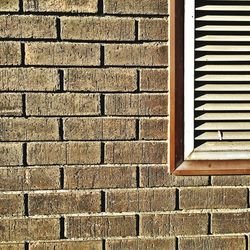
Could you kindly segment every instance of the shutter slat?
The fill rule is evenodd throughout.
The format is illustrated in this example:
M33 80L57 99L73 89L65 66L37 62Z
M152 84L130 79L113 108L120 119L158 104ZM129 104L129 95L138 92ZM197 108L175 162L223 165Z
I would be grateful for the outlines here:
M245 150L249 151L249 155L250 153L250 142L248 141L244 142L244 143L236 141L234 142L229 142L222 141L218 142L206 142L195 149L196 152L201 151L224 151L222 150L229 151L238 151Z
M196 28L195 30L198 31L209 31L213 32L228 31L244 31L249 32L250 30L250 26L248 25L203 25L201 26Z
M198 41L202 41L225 42L249 42L250 40L250 36L248 35L205 35L198 37L194 40Z
M196 86L195 91L201 92L206 91L223 91L227 92L234 91L250 91L250 84L240 84L237 83L233 84L205 84L199 87L197 87Z
M226 131L222 131L224 132L207 132L203 133L195 138L197 140L202 140L200 141L209 140L217 140L221 141L226 140L249 140L250 138L250 132L247 132L243 131L239 132L233 131L235 132Z
M200 121L223 121L240 120L250 120L250 113L223 113L219 112L221 113L204 113L200 115L198 115L195 119L195 120Z
M221 94L204 94L194 99L197 101L250 101L250 94L234 94L227 94L222 93L224 94L219 93Z
M243 55L240 54L236 55L206 55L196 58L195 61L211 62L215 61L220 62L231 62L229 61L238 62L246 62L250 61L250 55Z
M208 51L215 52L213 51L222 52L237 52L235 51L244 52L250 52L250 46L230 45L207 45L203 46L196 48L196 51Z
M196 127L195 130L218 130L250 130L250 122L244 122L240 121L242 122L206 122Z
M232 71L239 72L245 72L249 71L250 73L250 65L226 65L221 64L217 65L209 65L199 66L194 70L199 71L203 71L222 72L220 71L229 72L227 71L232 72Z
M198 17L197 16L196 21L217 21L234 22L242 22L244 21L249 22L250 20L250 16L244 15L246 16L238 15L203 15L205 16Z
M236 74L238 75L230 74L232 75L223 74L219 75L213 74L208 74L196 78L195 81L218 81L237 82L246 82L250 81L250 75L242 75Z
M196 10L201 11L250 11L250 6L242 5L203 5L205 6L197 7Z
M248 103L204 103L206 104L199 105L194 109L197 111L250 111L250 104Z

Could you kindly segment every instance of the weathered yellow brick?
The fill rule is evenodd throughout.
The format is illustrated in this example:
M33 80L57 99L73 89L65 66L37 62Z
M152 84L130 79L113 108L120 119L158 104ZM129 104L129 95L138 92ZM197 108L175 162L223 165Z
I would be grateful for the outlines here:
M16 194L0 194L0 216L22 216L24 211L24 207L23 203L24 197L23 199L23 194L19 193L14 193Z
M0 93L0 116L18 116L22 115L23 111L22 110L22 95L20 94L1 93Z
M0 42L0 65L19 65L21 62L21 47L20 43L16 42L9 42L5 41L7 42Z
M109 13L130 14L160 14L164 15L168 13L168 0L139 0L141 1L135 0L104 0L104 7L105 13Z
M3 243L1 244L0 245L0 249L3 250L23 250L24 248L24 243Z
M66 12L87 13L96 13L98 9L98 0L79 0L75 1L69 0L35 0L37 1L31 0L24 0L24 10L27 11L48 12Z
M56 35L55 17L43 16L32 16L24 15L26 16L10 15L12 16L6 15L2 15L4 16L0 16L0 37L7 38L56 38L57 34Z
M105 163L120 164L148 164L152 163L153 164L163 164L167 163L168 152L167 151L168 147L166 142L109 142L105 144Z
M15 12L19 10L19 0L1 0L0 3L0 11L7 12Z
M75 142L67 143L55 142L53 143L28 143L27 148L27 161L29 165L34 165L67 164L96 164L100 163L100 143L96 142L91 143L85 142Z
M79 216L75 217L67 217L66 222L67 229L66 236L69 238L88 238L113 237L117 237L136 236L136 220L135 216ZM93 230L93 225L95 225L95 230Z
M34 118L27 118L29 119L21 118L0 118L0 141L26 141L49 140L59 140L59 123L57 119Z
M78 250L82 249L87 250L102 250L102 241L98 240L90 241L79 241L75 240L71 241L67 240L68 241L59 240L61 241L40 242L30 242L30 246L29 249L32 250L40 250L49 249L58 250L62 249L67 250ZM20 249L13 249L14 250L18 250ZM3 249L6 250L10 250L8 249ZM22 249L24 248L21 249L20 250L24 250Z
M145 118L140 120L140 139L149 139L147 140L154 139L167 139L168 137L168 119L164 118Z
M65 119L64 126L64 136L66 140L101 140L122 139L131 139L135 138L135 119L108 118L69 118Z
M164 41L168 40L168 23L167 19L160 18L162 19L156 18L158 19L151 19L147 18L145 19L140 19L139 22L139 32L138 36L139 40L153 40Z
M105 96L105 111L107 115L129 115L137 116L158 115L168 115L168 96L163 94L109 94Z
M137 77L136 70L132 69L124 69L120 68L116 69L98 69L92 68L94 69L65 69L65 90L74 91L120 91L124 92L129 91L135 91L137 88Z
M0 143L0 165L18 165L22 165L22 158L23 160L22 153L22 144L20 143Z
M14 241L35 240L55 240L60 238L59 223L59 219L51 218L16 218L14 219L0 219L0 235L1 241Z
M124 44L120 45L110 44L105 46L105 65L116 65L139 66L168 66L168 46L163 44Z
M81 213L85 212L88 213L96 213L101 211L101 197L100 192L95 192L69 191L65 192L64 191L60 192L36 193L31 193L29 196L29 213L31 216L34 215L68 214Z
M33 68L0 68L0 89L8 91L53 91L59 89L59 78L58 73L56 69Z
M61 66L65 65L78 66L87 65L95 66L100 65L100 45L96 44L62 43L47 43L37 42L35 43L29 43L25 44L26 53L25 61L27 65L57 65Z
M49 190L60 189L60 174L59 167L47 166L49 167L36 167L38 166L32 168L28 167L12 167L5 168L7 167L0 167L0 191L18 191L41 190Z
M45 115L50 116L62 116L67 115L65 116L84 115L94 115L100 113L100 101L99 95L95 94L84 94L62 93L55 94L33 93L28 93L27 96L27 114L32 115L41 116Z
M98 40L119 41L129 41L135 39L135 29L134 20L129 18L104 17L61 17L62 25L62 38L65 39L88 40Z
M166 69L143 69L141 70L140 79L140 89L143 91L167 91L168 89L168 70Z

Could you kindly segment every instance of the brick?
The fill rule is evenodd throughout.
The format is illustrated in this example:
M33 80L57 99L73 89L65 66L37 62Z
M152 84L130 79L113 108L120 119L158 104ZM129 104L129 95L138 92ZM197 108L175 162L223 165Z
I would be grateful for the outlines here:
M34 118L27 118L29 119L21 118L0 118L0 141L31 141L31 140L35 141L44 140L59 140L59 123L57 119Z
M100 167L66 167L64 172L65 176L65 189L88 189L109 188L123 188L136 187L136 167L114 166L102 166Z
M19 1L17 0L1 0L0 3L0 11L7 12L15 12L19 10Z
M175 189L158 189L152 190L147 189L145 190L137 190L108 191L107 194L107 212L145 212L162 211L175 210Z
M168 89L168 73L167 69L142 69L140 75L140 89L143 91L167 91Z
M140 163L143 164L158 163L160 164L167 163L168 148L166 142L109 142L105 144L105 163L120 164L134 164Z
M59 231L59 219L51 218L20 218L16 219L0 219L0 235L1 241L12 241L35 240L48 240L55 239L53 240L59 239L60 234Z
M0 191L13 191L46 190L60 189L60 172L58 167L50 167L46 168L42 167L29 168L27 167L23 168L12 167L8 168L0 168Z
M216 234L240 233L248 233L250 230L250 213L248 212L240 212L236 213L229 212L225 213L213 213L212 216L212 232Z
M168 96L161 94L108 94L105 98L105 106L106 114L109 115L144 116L153 115L157 116L162 115L168 115Z
M39 65L60 66L82 66L87 65L96 66L100 65L100 45L96 44L90 44L68 43L51 43L36 42L32 43L26 43L25 46L26 53L25 56L25 63L28 65ZM1 63L1 57L0 60Z
M163 214L143 215L141 219L141 236L157 237L160 236L171 236L188 235L192 235L207 234L208 228L208 214L188 213L190 214Z
M127 139L134 139L136 136L136 127L134 119L108 118L69 118L64 120L64 138L67 140L111 140L116 139L114 140Z
M62 164L96 164L100 163L100 143L96 142L96 143L81 142L75 143L77 142L67 143L59 142L51 143L28 143L27 148L27 161L29 165L39 165Z
M142 250L148 249L153 250L164 250L162 249L171 250L175 250L175 242L174 238L167 238L163 239L133 239L113 240L107 240L107 250L135 250L133 249Z
M141 119L140 122L140 139L150 139L148 140L155 139L160 139L158 140L164 139L168 139L168 120L166 119L156 118L158 119L150 119L146 118L148 119Z
M20 43L16 42L10 42L4 41L6 42L0 42L0 65L20 65L21 61L21 47Z
M7 91L54 91L59 89L59 79L58 75L57 70L53 69L33 68L2 68L0 71L0 89Z
M22 115L23 111L22 110L22 95L20 94L1 93L0 93L0 116L18 116Z
M62 39L87 40L120 41L131 41L135 39L135 21L130 18L103 17L61 17L61 25Z
M3 250L23 250L24 248L24 243L2 243L4 244L0 244L0 249Z
M31 0L24 0L24 11L45 12L65 12L86 13L96 13L98 9L98 0L80 0L76 1L68 0L35 0L37 1Z
M146 166L141 167L140 177L140 187L178 187L199 186L208 186L209 184L209 177L207 176L178 176L170 175L166 166L157 166L151 165L153 166Z
M23 201L23 195L19 193L15 194L0 194L0 216L22 216L23 214L23 206L24 208Z
M61 241L45 242L30 242L30 246L29 249L32 250L42 250L47 249L60 250L64 249L65 250L77 250L81 249L88 250L102 250L102 241L98 240L100 241L67 241L59 240Z
M57 34L56 33L55 17L41 16L29 16L27 15L23 16L13 15L9 16L7 15L3 15L1 16L0 17L0 37L3 38L56 38Z
M192 188L182 189L180 192L180 209L196 209L198 208L205 209L214 208L212 209L221 208L247 208L248 202L248 194L247 189L243 188L200 188Z
M94 68L90 69L80 69L65 69L65 90L74 91L93 91L112 92L119 91L124 92L135 91L137 88L137 75L136 70L132 69L121 69L123 68L114 69L110 68L106 69L98 69Z
M250 175L236 175L232 176L212 176L212 185L217 186L250 186Z
M113 44L105 45L105 65L118 65L123 66L121 65L132 66L168 66L168 46L164 44L154 44L129 44L117 45Z
M58 214L77 213L81 213L88 212L86 213L100 212L101 206L101 197L99 192L62 192L38 193L31 193L29 196L29 213L32 217L32 215L45 215Z
M78 216L76 217L70 217L66 218L66 226L67 230L66 233L66 237L71 238L88 238L109 237L117 237L136 236L136 220L135 216L91 216L93 217L87 216Z
M96 115L100 113L100 96L96 94L85 94L77 93L79 94L67 93L60 93L56 94L46 93L28 93L27 96L27 115L46 116L63 116L92 115Z
M23 161L22 152L22 144L20 143L0 143L0 165L22 165L22 159Z
M164 15L168 13L168 1L166 0L139 0L141 1L133 0L105 0L104 3L104 11L105 13L124 14L153 14Z
M153 40L164 41L168 40L168 23L167 19L162 19L164 18L158 19L160 18L155 19L151 19L147 18L145 19L140 19L139 22L139 32L138 36L139 40L145 40L143 41Z
M242 236L231 236L227 237L223 236L204 236L202 237L195 237L179 238L179 250L193 249L198 250L211 249L215 249L226 250L230 249L239 250L245 249L245 238Z

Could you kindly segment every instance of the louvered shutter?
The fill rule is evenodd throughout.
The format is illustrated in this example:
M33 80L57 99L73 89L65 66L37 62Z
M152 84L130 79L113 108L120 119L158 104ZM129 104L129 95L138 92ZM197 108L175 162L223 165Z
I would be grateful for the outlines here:
M250 0L246 1L236 0L213 1L209 0L195 0L195 51L194 55L195 59L194 70L194 142L195 154L194 158L199 159L250 158L250 50Z

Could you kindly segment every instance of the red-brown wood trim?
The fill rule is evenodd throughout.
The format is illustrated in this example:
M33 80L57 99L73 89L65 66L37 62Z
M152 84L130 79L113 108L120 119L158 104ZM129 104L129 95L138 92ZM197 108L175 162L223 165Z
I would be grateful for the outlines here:
M169 112L170 116L169 129L169 160L171 173L178 175L227 175L250 174L250 160L218 160L213 161L209 160L200 161L184 161L184 0L169 0L170 13L169 50L169 75L170 79L169 86L170 105Z
M172 172L175 170L176 166L183 162L184 148L184 84L184 0L169 0L170 8L170 21L169 50L170 84L169 88L170 104L170 108L169 112L170 116L169 143L169 159L171 171Z

